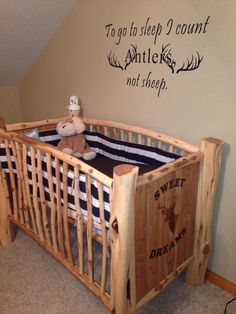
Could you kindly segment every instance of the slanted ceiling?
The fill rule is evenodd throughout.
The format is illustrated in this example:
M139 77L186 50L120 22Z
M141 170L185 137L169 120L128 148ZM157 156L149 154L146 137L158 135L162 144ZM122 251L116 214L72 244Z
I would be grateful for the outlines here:
M19 85L29 71L32 65L43 49L44 49L55 32L62 23L64 19L77 0L0 0L0 86L6 86Z

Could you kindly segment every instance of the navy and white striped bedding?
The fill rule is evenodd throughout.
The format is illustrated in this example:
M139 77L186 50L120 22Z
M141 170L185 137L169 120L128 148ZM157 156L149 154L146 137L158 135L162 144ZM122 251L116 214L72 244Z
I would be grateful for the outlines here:
M88 143L96 152L111 159L129 163L153 165L158 167L164 164L172 161L180 157L180 156L160 150L160 149L143 145L126 142L113 139L96 132L85 131L85 136ZM91 178L92 209L93 211L93 220L95 228L100 229L100 219L97 183L95 179ZM74 179L75 181L74 174L70 166L68 169L67 181L68 189L68 210L71 217L76 218L74 195ZM85 180L85 174L80 173L79 177L80 199L80 205L85 218L87 217L87 200ZM39 132L39 139L52 145L56 146L60 139L60 138L55 129L51 131L47 131ZM47 174L47 168L46 157L42 156L43 183L46 201L50 199L49 194L49 188ZM109 203L109 188L104 186L103 191L105 215L106 226L109 227L110 212ZM5 148L3 142L0 147L0 159L2 167L6 173L9 173ZM30 150L28 152L27 160L30 191L32 194L32 175ZM51 171L53 178L53 189L56 197L56 187L55 164L53 161ZM63 206L62 166L60 166L61 180L61 205ZM13 155L12 157L12 166L15 173L16 173L16 168ZM37 160L35 160L36 166L37 168Z
M93 132L85 131L84 134L89 145L98 153L102 155L111 159L120 161L125 162L137 164L143 164L152 165L157 167L175 160L179 158L180 156L176 154L167 152L158 148L154 147L150 147L145 145L140 144L132 143L125 141L116 140L97 132ZM40 140L51 144L56 146L60 139L60 136L54 130L50 131L39 132L39 136Z
M79 200L82 211L85 221L87 220L87 206L86 181L86 176L83 172L79 174L79 178L75 178L74 173L72 167L68 166L67 179L68 213L70 217L76 219L76 212L74 196L74 179L79 180L79 188L80 192L79 194L80 200ZM60 164L60 191L61 199L59 200L57 199L56 188L56 168L55 163L56 162L52 161L51 170L47 169L46 155L42 155L42 163L41 165L42 169L43 183L44 193L46 201L50 201L50 197L48 175L47 171L51 171L51 173L53 180L53 189L54 195L56 202L60 202L62 207L64 206L63 184L62 181L63 168ZM92 207L93 217L94 231L99 232L101 228L100 218L100 213L98 197L98 185L97 180L91 177L90 181L92 201ZM104 212L106 227L109 227L110 214L109 201L109 191L110 193L109 187L103 186ZM27 152L27 162L28 178L30 194L33 195L32 160L31 155L29 149ZM10 172L8 166L5 148L2 143L0 146L0 158L1 166L8 176ZM13 173L16 174L16 164L10 148L12 164ZM37 184L38 188L37 193L40 198L39 189L39 183L36 176ZM36 174L38 167L38 162L36 158L35 160ZM17 184L17 179L15 174L15 184Z

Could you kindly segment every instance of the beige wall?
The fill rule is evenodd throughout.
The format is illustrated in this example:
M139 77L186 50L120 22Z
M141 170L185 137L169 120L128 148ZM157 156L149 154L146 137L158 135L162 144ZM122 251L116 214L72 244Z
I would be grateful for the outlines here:
M22 120L22 115L20 103L19 87L15 86L11 86L7 87L0 87L0 116L4 118L6 123L10 123L23 121Z
M236 82L235 75L236 71L235 54L236 38L235 34L236 28L235 14L236 4L234 0L211 0L205 1L183 0L174 2L170 0L130 0L112 1L108 0L94 1L80 0L35 64L21 86L24 120L31 120L49 118L65 114L69 96L73 94L80 96L84 112L87 116L117 120L147 127L182 138L193 143L198 143L201 137L212 136L224 139L226 143L223 158L223 164L213 221L213 249L209 267L213 271L236 284L236 243L235 239L236 209L235 195L236 187L236 103L235 90ZM113 64L125 66L125 60L132 43L142 57L140 62L134 62L127 66L126 70L109 65L107 57L111 53ZM145 86L145 80L150 72L151 80L162 81L162 90ZM185 24L195 27L202 25L200 34L179 34L179 30L185 31ZM191 61L192 55L194 60L187 71L177 71ZM125 36L119 41L119 30L121 26ZM170 56L161 56L164 45ZM153 62L148 63L147 56L150 51ZM132 78L133 86L127 86L128 78ZM115 29L107 32L109 23ZM196 56L202 60L198 68Z

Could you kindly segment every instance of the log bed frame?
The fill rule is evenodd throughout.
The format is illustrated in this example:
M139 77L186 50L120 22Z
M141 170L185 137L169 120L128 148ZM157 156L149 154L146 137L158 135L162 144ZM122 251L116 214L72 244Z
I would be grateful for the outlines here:
M115 167L111 178L91 167L84 162L61 152L52 146L31 138L24 136L22 132L36 127L40 129L53 129L62 118L35 122L11 124L5 125L4 120L0 118L0 141L4 142L7 154L9 170L9 179L0 166L0 245L7 246L15 239L13 224L21 228L56 258L99 298L112 312L120 314L134 313L157 294L182 271L186 268L185 281L193 286L203 284L211 247L211 229L212 213L220 167L223 141L212 138L203 138L198 147L160 133L142 128L109 121L83 118L88 130L95 130L114 138L158 147L170 152L180 151L182 158L142 175L138 175L138 167L126 164ZM32 171L33 193L29 192L26 163L26 146L30 147L31 154L41 160L42 153L46 154L47 164L51 164L54 159L58 170L59 163L63 163L63 189L66 190L66 174L69 166L73 168L74 176L78 177L80 171L86 174L88 217L86 224L83 219L79 202L79 189L75 179L75 203L77 214L77 220L73 222L77 231L78 255L79 264L75 263L72 251L69 228L71 221L67 213L67 192L64 197L64 207L60 206L53 194L52 179L49 174L50 204L45 201L42 184L42 169L37 169L32 162ZM89 184L91 177L98 181L98 189L102 235L98 235L93 232L93 222L91 210L91 193ZM109 231L105 227L102 188L103 184L109 188L111 197L110 208L111 214ZM96 282L94 278L95 265L94 260L94 241L98 241L101 246L102 261L100 282ZM16 162L17 180L14 179L9 147L11 147ZM84 264L85 248L87 252L87 272ZM57 197L59 197L59 181L57 177ZM111 253L111 262L108 264L108 249ZM78 112L70 111L69 116L78 115ZM38 179L39 190L37 195L36 170ZM110 291L106 290L107 281L110 281ZM87 242L87 247L83 246L85 237ZM110 242L106 241L108 231ZM109 276L106 274L109 266ZM51 222L47 218L49 213Z

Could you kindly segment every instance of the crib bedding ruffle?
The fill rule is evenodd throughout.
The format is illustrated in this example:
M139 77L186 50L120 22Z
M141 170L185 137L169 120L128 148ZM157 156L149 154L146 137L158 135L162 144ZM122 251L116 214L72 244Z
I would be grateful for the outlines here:
M86 162L93 167L111 177L112 177L113 167L119 164L126 163L134 164L139 166L139 174L145 173L181 157L179 155L167 152L154 147L150 147L142 144L131 143L124 141L116 140L97 132L93 132L85 131L85 136L88 143L98 154L94 160ZM75 206L74 185L74 181L78 180L80 204L81 209L85 220L87 220L87 203L86 182L86 174L79 172L79 178L75 178L73 170L69 166L67 176L68 208L68 215L76 220L77 216ZM92 199L93 226L98 233L101 228L98 194L98 183L96 179L90 178L90 184ZM50 200L48 177L48 171L51 172L53 179L53 190L56 200L56 169L55 162L52 162L51 169L47 169L46 155L42 155L42 168L44 192L46 200ZM38 136L40 140L54 146L58 144L60 137L55 130L38 132ZM109 203L110 195L110 189L103 185L104 212L106 227L109 228L110 212L110 207ZM10 172L4 143L0 143L0 160L2 168L8 174ZM27 152L27 164L28 178L30 193L33 194L32 169L32 157L29 149ZM60 191L61 199L56 201L64 205L62 176L63 170L62 165L60 165ZM10 147L11 160L13 172L16 173L16 167L12 150ZM36 170L38 166L37 156L35 156ZM38 187L38 197L39 195L39 184L37 181Z

